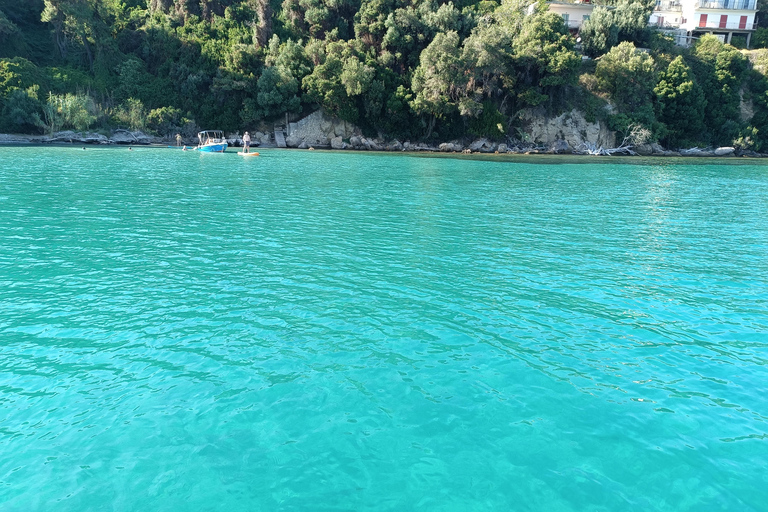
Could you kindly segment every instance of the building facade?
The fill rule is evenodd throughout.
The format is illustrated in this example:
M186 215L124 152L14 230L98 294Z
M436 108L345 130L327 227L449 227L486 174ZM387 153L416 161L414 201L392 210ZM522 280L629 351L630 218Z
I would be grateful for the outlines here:
M726 43L731 43L733 36L745 37L747 48L750 43L752 34L756 27L757 0L657 0L655 8L649 19L649 24L666 32L675 39L676 45L689 46L702 35L711 34L716 36ZM550 11L561 15L570 32L576 35L585 21L590 17L595 5L589 0L557 0L547 2Z
M547 2L550 11L554 12L561 15L566 25L571 33L577 33L583 24L590 16L595 6L588 0L577 0L572 2L562 1L551 1Z
M752 34L756 28L755 17L757 10L757 0L657 0L655 9L649 20L649 24L669 31L675 38L678 44L689 45L698 38L706 34L711 34L716 36L726 43L731 43L734 35L745 37L747 48L750 43Z

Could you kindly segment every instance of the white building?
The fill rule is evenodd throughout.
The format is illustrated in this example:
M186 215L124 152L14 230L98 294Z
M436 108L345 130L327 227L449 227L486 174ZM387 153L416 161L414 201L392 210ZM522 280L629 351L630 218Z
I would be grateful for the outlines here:
M745 35L747 47L756 28L755 17L757 10L756 0L657 0L655 9L649 20L649 24L670 30L675 37L678 44L689 45L696 39L706 34L712 34L719 37L723 42L730 43L734 35Z
M649 24L666 31L673 36L678 45L687 46L703 35L712 34L720 38L723 42L730 43L734 35L745 35L748 48L753 33L756 27L755 18L757 10L757 0L656 0L656 7L649 20ZM575 35L590 16L595 6L591 0L556 0L547 2L549 10L562 16L568 29ZM533 10L533 4L529 9Z
M562 1L551 1L547 2L549 10L562 16L565 24L571 32L578 32L582 25L590 16L595 6L588 0L577 0L570 2L564 0Z

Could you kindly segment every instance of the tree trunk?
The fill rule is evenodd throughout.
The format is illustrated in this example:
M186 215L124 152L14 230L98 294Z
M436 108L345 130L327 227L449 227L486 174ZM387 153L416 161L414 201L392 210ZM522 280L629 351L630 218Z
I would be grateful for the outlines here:
M432 115L428 126L428 130L426 136L424 137L428 140L431 135L433 131L436 120L436 116Z
M273 33L272 20L272 9L269 0L257 0L256 11L259 19L258 24L255 29L255 42L258 48L262 48L266 46Z
M86 36L81 33L80 37L82 42L85 49L89 64L89 69L92 73L94 68L94 64L93 55L90 46Z
M66 36L61 29L56 29L55 34L56 43L59 50L62 58L66 60L67 54L67 43Z

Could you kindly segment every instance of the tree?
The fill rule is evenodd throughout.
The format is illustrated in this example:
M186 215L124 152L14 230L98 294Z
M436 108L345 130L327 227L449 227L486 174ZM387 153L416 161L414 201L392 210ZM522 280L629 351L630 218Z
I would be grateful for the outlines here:
M668 68L660 73L658 83L654 90L656 98L657 116L668 128L669 132L666 138L667 143L672 146L677 146L696 143L700 140L704 125L703 121L705 108L707 103L701 88L694 80L690 67L685 64L682 56L678 56L670 64Z
M651 12L652 14L654 2L644 3L634 0L621 0L616 7L613 17L618 30L618 42L622 42L626 41L633 42L636 46L647 45L650 41L650 29L648 23Z
M11 92L6 99L1 114L2 128L10 131L22 133L29 133L36 132L44 126L42 119L42 105L38 99L38 93L39 87L35 85L25 90L16 89Z
M597 57L605 53L618 43L618 39L619 27L615 24L613 13L605 7L596 6L590 16L583 24L580 30L579 34L582 40L582 50L584 54L592 58Z
M459 44L459 37L456 32L452 31L447 33L438 33L433 40L421 54L420 59L420 64L414 72L412 80L412 89L415 96L411 104L412 109L418 114L425 114L431 116L426 137L431 135L436 119L441 118L457 110L457 102L462 95L466 82Z
M598 61L595 74L600 90L607 92L619 111L626 114L633 120L641 123L647 127L651 126L655 120L652 106L657 78L656 66L652 56L644 52L637 50L631 42L624 42L613 48Z
M698 82L702 85L707 102L708 107L705 112L705 123L711 135L712 141L717 144L730 144L741 128L739 117L740 91L748 69L747 59L734 47L724 44L716 37L707 35L701 38L694 47L692 67Z
M594 9L589 19L585 21L579 33L582 40L584 54L594 58L604 54L618 43L627 41L632 42L636 45L646 45L650 43L651 33L648 27L648 21L653 7L635 0L620 0L614 9L599 6Z
M356 122L359 117L359 110L355 96L359 95L356 88L342 82L342 76L346 67L355 65L351 59L356 53L355 49L350 45L344 42L332 42L327 45L323 62L315 66L314 71L303 79L303 86L307 93L310 100L318 103L328 112L350 122ZM350 71L345 76L350 77Z
M554 96L563 90L563 86L575 83L581 58L573 51L573 39L569 34L560 16L552 12L540 10L524 18L519 33L512 41L512 49L514 57L514 68L517 76L515 88L520 106L535 106L549 100L551 105Z
M299 90L299 82L291 76L290 71L281 66L275 67L265 67L257 83L257 103L259 108L256 112L256 117L271 119L287 112L297 112L300 108L300 100L297 94Z

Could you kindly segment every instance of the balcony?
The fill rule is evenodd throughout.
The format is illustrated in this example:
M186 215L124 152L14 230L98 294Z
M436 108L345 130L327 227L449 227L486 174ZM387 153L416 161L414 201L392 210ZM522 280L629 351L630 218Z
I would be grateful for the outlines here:
M698 0L695 5L697 9L717 9L740 10L756 10L756 0L716 0L712 1L704 0Z
M749 31L757 29L757 23L745 23L743 24L739 22L731 23L720 23L716 21L712 21L705 24L699 23L695 25L694 30L734 30Z
M680 23L675 23L663 21L658 21L649 25L658 29L666 30L679 29L680 27Z
M682 7L680 1L668 0L657 0L654 10L657 11L673 12L677 12L682 11Z

